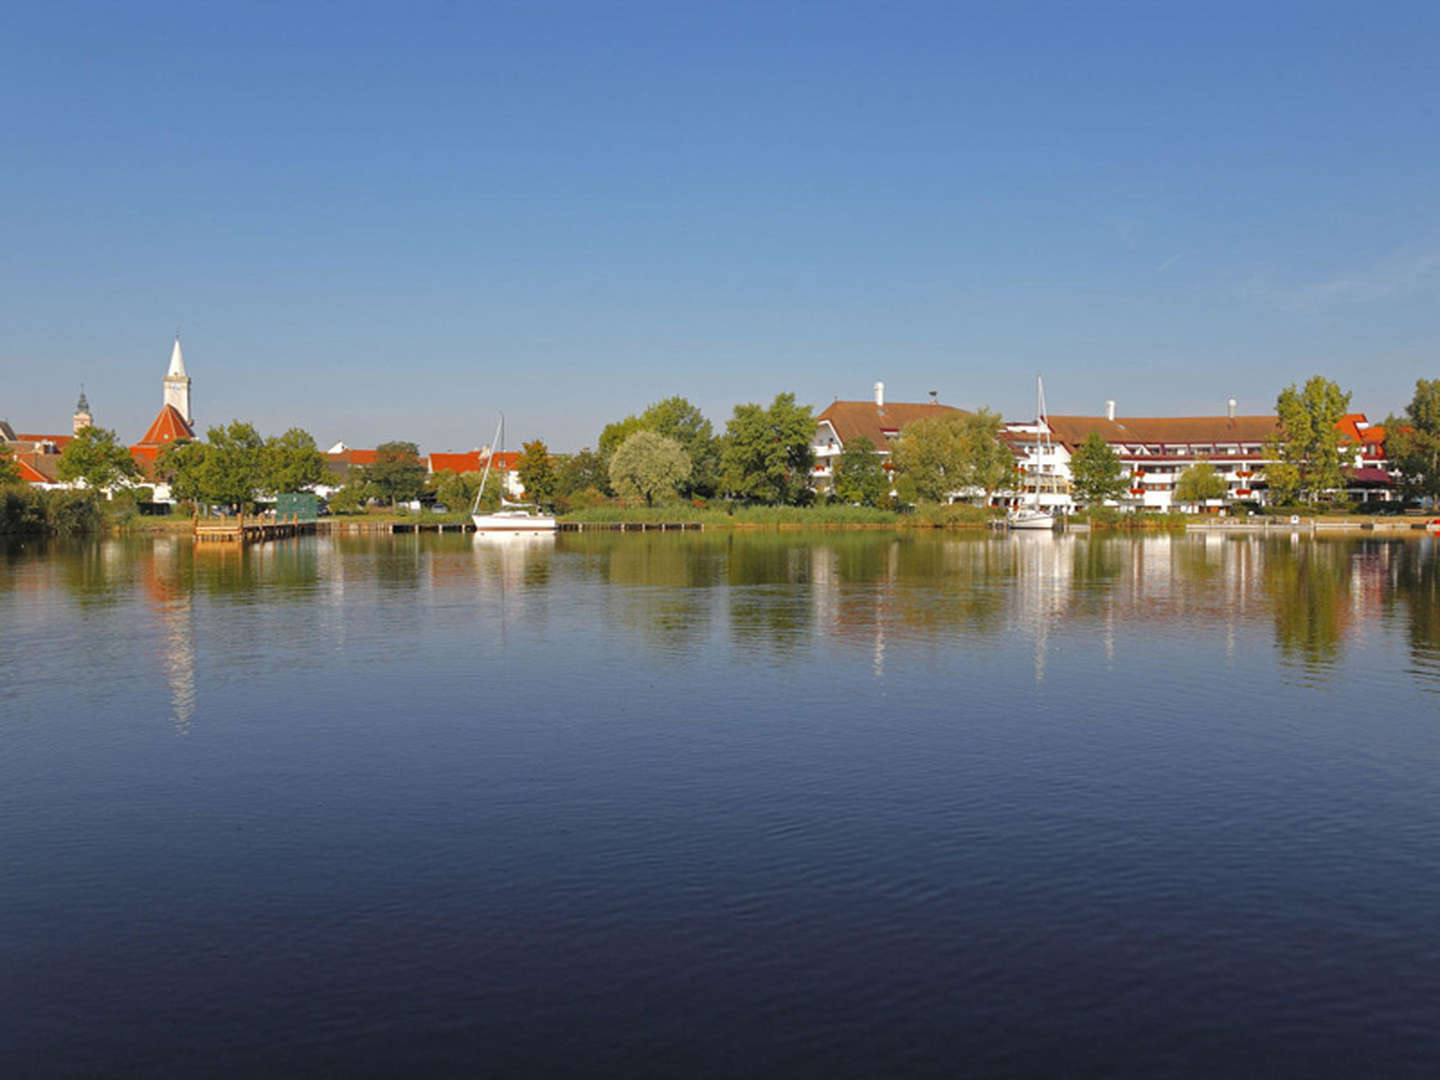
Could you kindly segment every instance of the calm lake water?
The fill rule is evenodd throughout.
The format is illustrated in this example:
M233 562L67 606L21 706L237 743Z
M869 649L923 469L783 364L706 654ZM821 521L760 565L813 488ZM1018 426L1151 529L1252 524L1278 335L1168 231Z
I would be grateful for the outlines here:
M1435 1075L1440 1069L1440 565L1433 540L770 533L312 539L230 552L166 538L0 548L0 1057L5 1075L526 1075L805 1076L1012 1075Z

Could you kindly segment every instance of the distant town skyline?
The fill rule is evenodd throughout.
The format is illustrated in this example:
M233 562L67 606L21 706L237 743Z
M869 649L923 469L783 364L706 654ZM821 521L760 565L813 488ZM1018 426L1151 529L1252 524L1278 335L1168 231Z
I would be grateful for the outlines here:
M819 411L833 399L864 399L881 379L891 399L993 407L1012 420L1033 414L1034 374L1043 373L1054 413L1142 415L1269 412L1280 388L1320 372L1354 393L1353 408L1378 421L1408 403L1416 378L1440 376L1440 227L1434 210L1440 155L1429 135L1437 94L1432 61L1440 14L1432 5L1216 5L1187 9L930 4L777 5L565 4L520 8L437 5L207 9L140 3L6 9L0 27L13 45L0 80L11 167L0 172L8 224L1 252L3 416L23 430L66 432L82 383L97 423L132 441L156 413L158 381L180 323L199 430L240 417L271 433L300 424L322 445L414 438L433 451L481 446L503 408L513 441L541 436L557 451L593 445L602 425L674 393L690 398L721 430L734 404L790 391Z

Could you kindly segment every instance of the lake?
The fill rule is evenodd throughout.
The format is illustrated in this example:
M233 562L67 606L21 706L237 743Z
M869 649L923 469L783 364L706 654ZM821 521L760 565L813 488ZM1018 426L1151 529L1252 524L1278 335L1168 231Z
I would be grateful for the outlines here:
M162 537L0 548L0 838L0 1056L7 1076L492 1075L595 1076L1434 1075L1440 1064L1440 564L1432 538L1014 536L842 531L322 538L233 549Z

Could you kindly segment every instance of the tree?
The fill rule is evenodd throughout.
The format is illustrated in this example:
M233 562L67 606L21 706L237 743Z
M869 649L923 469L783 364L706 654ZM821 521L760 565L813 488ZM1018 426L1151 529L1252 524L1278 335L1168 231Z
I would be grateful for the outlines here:
M396 502L416 499L423 489L426 475L426 467L419 457L418 446L413 442L396 440L383 443L377 446L375 462L363 469L363 481L375 490L376 496L393 506Z
M431 487L438 501L450 507L452 510L469 507L477 494L483 473L473 471L460 473L447 469L432 477Z
M611 483L621 496L644 498L648 507L657 496L673 495L690 475L692 463L679 442L648 430L640 430L631 434L612 456L609 468Z
M692 462L691 476L682 484L681 493L687 495L712 493L718 483L719 451L711 423L698 408L683 397L676 395L651 404L638 416L632 415L607 425L602 432L598 443L600 455L607 463L618 448L633 433L640 430L651 431L678 442Z
M643 429L644 425L639 417L632 414L621 420L607 424L600 434L597 444L600 456L608 462L611 456L628 437L635 432Z
M578 492L594 489L603 491L609 488L609 473L605 459L587 447L563 460L556 469L556 494L561 497L568 497Z
M516 463L516 469L527 498L536 502L553 498L557 485L557 476L546 445L541 439L522 444L522 451Z
M60 480L67 482L81 481L91 489L100 490L109 489L124 481L139 476L139 470L129 452L119 441L114 431L93 426L88 426L81 429L66 445L57 463L57 474Z
M183 501L205 502L203 487L203 469L207 447L203 442L183 439L168 444L162 449L155 465L155 474L169 485L172 498Z
M833 484L836 498L845 503L875 506L887 495L891 487L890 479L872 441L861 435L846 444L835 466Z
M1202 503L1208 500L1224 499L1228 492L1228 484L1210 462L1196 462L1184 470L1178 478L1174 493L1174 501L1178 503Z
M327 459L318 449L309 433L299 428L291 428L282 435L265 440L262 458L262 488L272 493L296 492L310 489L326 480L329 472Z
M1315 498L1344 487L1336 425L1346 414L1351 396L1335 383L1316 374L1299 391L1293 384L1279 394L1276 406L1280 422L1280 436L1270 444L1276 460L1298 470L1298 489ZM1275 475L1267 468L1267 481L1273 490L1276 486L1276 475L1284 485L1290 478L1283 468Z
M710 494L718 482L718 453L711 423L703 415L699 409L679 395L664 399L649 406L639 418L643 428L657 433L678 443L684 451L692 466L689 478L681 483L680 492L685 495Z
M960 422L960 459L956 477L959 490L978 490L984 493L984 502L988 504L993 491L1012 477L1014 465L1014 455L1000 437L1004 424L1000 414L982 407L977 412L961 416Z
M1108 499L1121 499L1128 486L1125 468L1117 452L1096 432L1090 432L1070 460L1072 487L1079 501L1087 505L1101 505Z
M243 511L253 502L256 494L262 487L264 465L262 459L264 443L257 430L247 422L236 420L223 427L212 427L207 432L207 445L200 459L199 472L200 498L207 503L237 507Z
M8 447L0 446L0 485L16 484L21 482L20 472L13 456L13 452Z
M904 426L892 453L892 464L897 473L912 483L918 499L943 502L948 495L964 486L962 477L966 438L961 415L953 413L920 418Z
M1386 420L1386 452L1391 465L1401 473L1405 494L1412 498L1424 497L1440 503L1440 380L1417 380L1414 395L1403 420L1392 417Z
M721 487L734 495L771 503L790 503L803 501L809 494L809 473L814 461L812 442L816 425L809 406L798 406L792 393L777 394L769 409L753 403L735 406L733 416L727 423L727 431L720 457Z

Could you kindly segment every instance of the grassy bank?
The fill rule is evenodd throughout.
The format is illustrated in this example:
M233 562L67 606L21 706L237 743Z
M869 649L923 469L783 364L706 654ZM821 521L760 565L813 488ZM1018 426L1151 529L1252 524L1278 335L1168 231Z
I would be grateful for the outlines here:
M1113 507L1093 508L1087 512L1075 515L1071 520L1077 523L1088 523L1093 530L1146 531L1185 531L1187 524L1187 515L1180 513L1123 513Z
M914 528L982 528L997 512L975 507L956 505L924 505L908 512L855 506L821 505L811 507L677 504L651 507L623 505L617 503L581 508L563 515L562 521L579 523L697 523L709 529L739 529Z

